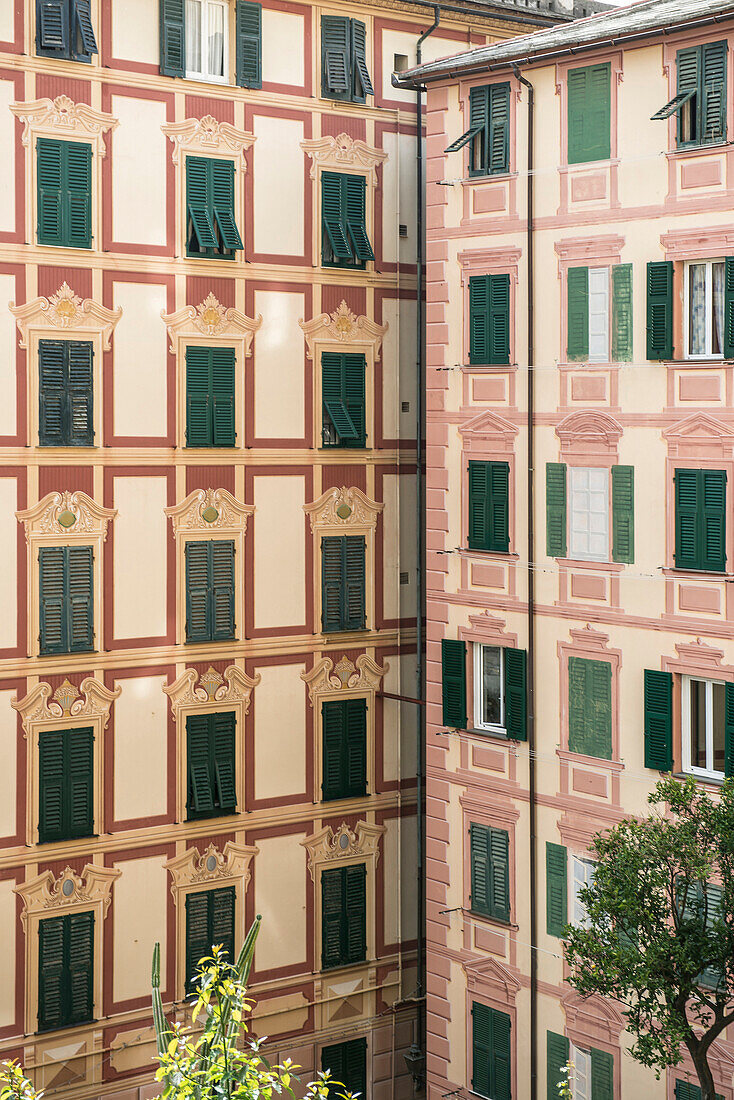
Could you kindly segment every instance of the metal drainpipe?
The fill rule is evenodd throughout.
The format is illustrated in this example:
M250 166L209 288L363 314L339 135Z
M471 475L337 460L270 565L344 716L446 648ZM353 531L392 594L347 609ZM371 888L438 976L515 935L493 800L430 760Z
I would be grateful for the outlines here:
M529 780L529 834L530 939L530 1100L536 1100L538 1048L537 1005L537 827L535 748L535 591L534 576L535 544L534 491L535 477L535 442L534 311L534 87L520 72L516 65L512 67L516 77L528 90L527 175L527 352L527 559L528 645L527 680L527 732Z

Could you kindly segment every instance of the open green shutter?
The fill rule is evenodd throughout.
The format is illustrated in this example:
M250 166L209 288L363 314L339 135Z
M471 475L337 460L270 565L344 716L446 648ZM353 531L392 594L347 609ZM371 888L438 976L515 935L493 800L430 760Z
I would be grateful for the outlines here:
M442 723L452 728L465 729L467 724L466 705L466 643L460 640L442 639Z
M93 972L94 964L94 912L74 913L65 918L68 922L68 963L69 1011L66 1023L71 1025L92 1021L94 1014Z
M725 261L724 296L724 324L723 353L725 359L734 359L734 257L727 257Z
M187 740L188 808L190 817L201 816L210 816L214 813L213 784L210 765L210 715L188 715L186 720Z
M655 670L644 670L644 727L645 767L664 772L672 771L672 673Z
M324 352L322 356L322 397L324 409L324 445L337 446L364 446L364 391L365 361L363 356ZM338 437L335 444L330 437L329 423Z
M66 342L53 340L40 340L38 346L39 378L39 445L44 446L64 446L68 437L68 414L67 391Z
M647 360L669 360L673 358L673 261L657 261L647 263Z
M199 246L203 249L210 248L214 249L218 247L213 218L213 186L210 160L202 157L186 156L186 184L187 208Z
M489 363L494 365L509 364L510 299L510 283L508 274L489 275Z
M321 878L322 904L322 969L343 965L346 957L346 931L344 925L344 867L322 871Z
M235 542L228 540L217 540L210 543L212 587L211 591L212 611L212 641L234 640L236 627L235 620Z
M185 53L186 49L185 32L185 0L160 0L160 68L163 75L174 77L183 77L185 73Z
M66 778L64 764L64 730L42 730L39 734L39 843L46 843L64 839L64 810L66 799Z
M490 463L486 462L470 461L468 465L468 544L470 549L481 550L489 550L490 525L489 521L490 499Z
M613 1056L607 1052L592 1048L591 1053L591 1100L613 1100L614 1092L614 1065Z
M69 633L68 640L69 652L81 652L93 650L94 645L93 592L94 588L93 577L93 547L68 547L68 623Z
M608 63L569 70L567 78L568 113L568 164L609 159L611 150L611 68Z
M490 1064L492 1056L492 1010L487 1006L478 1002L472 1003L472 1090L482 1096L490 1097Z
M211 955L209 908L209 891L188 893L185 900L186 920L186 944L185 951L186 973L186 995L189 996L197 992L197 971L200 960Z
M349 98L351 79L350 52L351 26L349 18L331 16L322 16L321 25L322 53L322 94L328 97Z
M348 630L364 630L366 623L366 602L365 575L366 541L364 537L347 536L343 541L344 557L344 575L342 618L341 629Z
M344 737L345 753L344 759L345 777L346 797L365 797L367 789L366 734L367 704L365 699L353 699L344 701Z
M495 919L509 921L510 917L509 872L509 837L507 831L500 829L492 828L489 833L490 879L490 912Z
M566 557L567 548L567 517L566 513L567 489L566 465L562 463L546 463L546 552L549 557Z
M701 525L701 542L702 548L701 565L706 571L724 572L726 567L726 487L727 475L725 470L704 469L700 471L701 490L698 496L702 506Z
M570 1055L570 1045L567 1037L548 1031L547 1036L547 1100L557 1100L559 1093L559 1085L567 1080L561 1071L568 1064Z
M67 836L73 838L92 836L94 829L94 792L93 788L94 770L94 736L92 728L77 728L65 732L65 750L67 777L68 803L68 817Z
M366 231L366 178L362 176L347 175L344 177L346 190L346 213L347 231L355 255L359 260L364 262L374 260L374 253Z
M527 741L527 651L520 649L504 648L504 657L505 724L508 737L514 740Z
M477 823L470 823L470 863L471 885L471 908L474 912L491 915L490 904L490 830L487 826Z
M470 361L471 365L487 365L490 361L490 331L491 327L490 314L490 276L471 276L469 282Z
M567 276L567 357L569 361L589 359L589 310L588 267L574 267L568 269Z
M510 87L509 83L489 85L489 117L488 170L490 174L507 172L509 168L509 126L510 104ZM500 362L505 360L496 360Z
M634 563L634 466L612 466L612 558L615 563Z
M93 414L93 343L85 341L69 341L66 345L67 366L66 371L67 443L71 446L92 446L94 441Z
M65 178L66 187L62 205L63 214L62 220L65 224L64 240L60 242L70 247L90 248L92 243L92 154L91 145L77 142L64 142Z
M511 1100L511 1020L509 1015L496 1010L492 1010L492 1052L490 1072L490 1083L492 1100Z
M322 632L327 633L341 630L342 585L343 587L343 562L342 537L330 536L322 539L321 543L322 565Z
M364 961L366 957L366 865L361 864L344 868L344 894L346 937L346 963L350 964Z
M65 936L65 918L64 916L40 920L38 928L39 946L38 979L38 1030L43 1031L58 1028L64 1025L66 1012L64 990Z
M488 121L488 113L489 91L488 87L472 87L470 91L470 116L469 129L447 147L445 151L447 153L458 151L487 129ZM470 172L477 170L474 164L470 162Z
M67 638L68 634L66 590L67 558L67 547L41 547L39 551L40 628L40 650L43 655L67 653Z
M546 842L546 929L548 934L562 938L568 921L567 886L568 871L567 866L567 851L565 847L551 842Z
M674 559L676 568L685 569L697 569L701 567L699 559L701 552L699 530L700 526L699 519L700 506L699 501L700 483L699 470L691 469L676 469L674 474L675 492L675 550Z
M186 601L186 641L191 643L210 641L209 608L210 571L209 543L202 541L185 543Z
M235 764L236 755L235 724L235 712L221 712L209 716L213 751L216 804L221 813L234 813L236 809Z
M361 20L351 19L351 39L353 66L353 81L352 92L354 100L364 102L368 95L374 96L374 90L367 65L366 46L366 26Z
M236 442L235 423L235 348L216 347L210 349L211 359L211 381L213 445L217 447L234 447Z
M236 11L236 79L239 86L253 89L262 87L262 5L251 0L237 0Z
M326 246L328 244L335 260L352 260L352 252L347 239L346 216L346 195L343 199L342 176L336 173L323 172L321 176L322 196L322 217L324 241L323 258L327 262L328 252Z
M612 267L612 361L617 362L628 362L632 360L633 352L633 269L631 264L619 264Z
M38 203L37 228L38 244L43 245L62 245L62 208L63 188L62 165L62 142L39 137L36 144L37 166L37 193Z
M37 51L42 54L49 54L53 56L69 55L69 41L68 0L37 0L36 9L36 15L37 25L36 38Z
M728 681L725 685L725 776L730 777L734 776L734 684Z
M235 887L230 887L211 891L210 896L210 917L211 939L212 945L217 944L221 945L224 950L228 963L233 964L236 958L234 947Z
M234 194L235 168L233 161L214 159L210 161L212 203L214 216L225 248L232 251L243 249L243 243L235 219Z
M728 43L723 41L702 44L701 49L701 78L702 98L700 118L701 124L701 143L708 144L723 142L726 138L726 76Z
M72 30L71 43L75 43L75 34L77 37L74 52L77 57L88 59L93 55L99 53L92 23L90 0L72 0Z
M211 362L214 349L200 346L188 346L186 352L186 447L209 447L213 445L213 398L211 380Z
M343 701L330 701L322 703L322 800L327 801L334 800L344 797L343 750L345 735L346 709Z

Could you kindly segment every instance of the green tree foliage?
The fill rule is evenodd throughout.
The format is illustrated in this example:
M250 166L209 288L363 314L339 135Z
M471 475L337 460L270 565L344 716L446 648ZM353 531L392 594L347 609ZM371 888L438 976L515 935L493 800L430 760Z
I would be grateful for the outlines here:
M710 797L690 778L681 783L669 778L659 782L647 801L657 809L642 819L626 819L593 841L598 863L592 883L580 892L588 915L583 927L569 926L564 951L572 972L568 982L583 996L598 994L617 1000L622 1005L633 1040L630 1052L635 1059L658 1072L679 1063L682 1045L688 1049L700 1082L702 1100L716 1100L708 1056L712 1043L734 1019L734 780L727 780L715 797Z

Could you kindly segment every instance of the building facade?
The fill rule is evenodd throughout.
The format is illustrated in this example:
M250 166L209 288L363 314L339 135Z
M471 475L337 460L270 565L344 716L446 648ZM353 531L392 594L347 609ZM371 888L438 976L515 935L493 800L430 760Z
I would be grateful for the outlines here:
M734 690L731 571L734 549L732 517L732 230L733 7L651 1L427 65L403 79L427 86L428 170L427 400L428 720L427 760L428 1096L477 1094L494 1100L555 1100L561 1067L571 1059L574 1100L699 1097L695 1073L688 1059L659 1081L625 1054L629 1041L618 1006L597 998L584 1002L567 984L561 943L565 924L584 920L579 891L592 875L591 838L626 815L647 812L646 799L661 773L692 774L712 789L733 769L725 705ZM730 1036L716 1043L712 1059L717 1095L732 1098L733 1047Z

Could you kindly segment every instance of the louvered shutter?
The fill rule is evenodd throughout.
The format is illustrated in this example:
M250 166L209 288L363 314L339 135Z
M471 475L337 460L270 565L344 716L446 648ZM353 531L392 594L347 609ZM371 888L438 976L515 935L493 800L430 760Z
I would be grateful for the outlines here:
M322 16L321 25L322 47L322 92L324 96L348 99L351 80L350 49L351 28L349 19L335 16Z
M485 365L490 362L491 348L490 332L491 328L490 291L490 276L471 276L469 282L470 361L472 365Z
M67 633L66 574L67 570L66 547L40 547L39 554L40 626L40 652L45 655L66 653L67 649Z
M234 813L236 808L235 765L235 712L225 712L211 715L210 719L213 741L213 753L217 808L224 813Z
M219 447L234 447L236 438L235 427L235 352L233 348L224 348L216 347L211 349L211 366L213 437L213 445Z
M347 230L354 254L362 262L374 260L374 253L367 234L366 225L366 180L364 176L345 175L344 180L344 185L346 189L346 214Z
M186 995L189 996L197 992L196 976L199 963L202 958L210 956L211 952L209 908L209 892L187 893L185 902L186 916Z
M611 69L608 63L569 70L567 80L568 112L568 164L609 159L611 146L610 137L611 115Z
M692 1082L677 1080L675 1084L675 1100L701 1100L701 1091L700 1087Z
M76 55L85 58L89 58L98 52L91 16L90 0L72 0L72 7L75 31L78 36L75 51ZM75 38L72 34L72 43Z
M221 945L226 955L227 961L232 965L235 960L234 941L235 887L215 890L210 892L209 900L210 904L211 939L212 945L216 944Z
M213 349L199 346L186 347L186 408L187 412L186 443L187 447L209 447L213 445L213 399L211 381L211 358Z
M468 543L470 548L493 552L506 553L509 549L509 464L501 462L479 462L471 461L468 465Z
M727 257L725 261L724 296L724 326L723 353L725 359L734 359L734 257Z
M507 172L509 168L509 125L510 87L508 83L490 85L489 90L489 131L488 154L488 170L490 174ZM500 363L506 360L495 360Z
M726 486L727 476L726 471L706 469L700 472L701 491L698 498L702 501L702 568L708 571L724 572L726 567Z
M237 0L236 13L236 79L239 86L253 89L262 87L262 5L251 0Z
M485 131L488 123L488 107L489 91L488 87L475 87L470 89L470 121L468 130L446 148L445 153L458 151ZM479 167L470 159L470 174L478 174L484 171L484 166Z
M567 851L565 847L551 842L546 842L546 929L548 934L562 938L568 921L567 890Z
M93 547L69 547L68 552L68 596L69 652L91 651L94 646L93 593Z
M218 247L213 218L213 185L210 160L201 157L189 156L186 159L186 188L188 212L199 247L203 249L214 249Z
M466 643L460 640L442 639L442 723L451 728L465 729L467 724L466 707Z
M37 235L39 245L62 245L62 203L63 197L62 154L62 142L38 137L36 146L37 156L37 181L38 215Z
M362 357L323 352L322 357L322 397L325 415L324 430L324 442L330 445L344 446L355 443L358 438L358 431L347 407L346 394L346 385L347 359L364 361ZM328 419L337 435L337 444L332 443L328 438ZM359 381L356 376L353 382L353 387L358 393ZM364 400L361 402L361 422L364 423ZM362 372L362 395L364 391L364 376ZM355 401L355 411L360 411ZM354 374L359 375L359 367Z
M612 523L613 527L612 544L612 558L615 563L634 563L634 466L613 466L612 471Z
M233 161L216 159L210 162L212 200L214 216L225 248L232 251L241 250L244 246L235 220L234 195L235 167Z
M67 836L71 838L92 836L94 831L94 800L93 796L94 758L94 734L91 728L71 729L65 733L68 798L68 821Z
M364 797L367 791L366 738L367 705L365 699L352 699L344 702L345 714L345 774L347 797Z
M338 1082L346 1087L346 1069L345 1048L347 1044L341 1043L322 1048L321 1057L321 1067L323 1072L330 1071L332 1082Z
M366 557L366 541L364 536L349 536L344 539L344 596L342 630L365 630L366 622L365 561Z
M676 469L674 474L675 490L675 554L674 559L676 568L687 569L700 569L699 556L701 549L699 543L699 510L700 471L688 469Z
M37 0L36 9L37 31L36 41L38 53L44 53L69 55L68 0Z
M647 263L647 360L668 360L673 358L673 261L662 261Z
M321 542L322 564L322 631L326 633L341 630L341 617L343 574L343 562L342 537L324 537Z
M367 1095L366 1088L366 1060L367 1042L366 1038L360 1038L343 1044L344 1049L343 1062L343 1083L350 1092L363 1098Z
M346 962L350 964L364 961L366 957L366 868L364 864L344 868L344 887L346 938Z
M490 489L489 510L490 529L489 549L494 552L505 553L509 552L509 463L503 462L491 462L489 472L489 485Z
M672 769L672 673L655 670L644 670L644 714L645 766L652 769L667 772Z
M701 53L701 79L702 93L701 116L701 141L705 144L721 142L726 139L726 75L728 46L726 40L704 44L700 47Z
M590 660L571 656L568 663L569 751L604 759L611 759L611 665L607 662Z
M509 834L504 830L493 828L489 832L490 876L490 888L489 905L490 913L495 919L509 921L510 917L509 872Z
M345 946L343 903L344 879L344 867L322 871L321 879L322 901L322 969L343 965L345 960Z
M633 270L631 264L620 264L612 267L612 358L613 362L628 362L632 360L633 350Z
M492 1009L492 1038L491 1095L494 1100L511 1100L511 1021L509 1015Z
M343 745L345 737L345 722L346 716L344 704L341 700L322 703L322 800L327 801L343 798Z
M94 1013L93 978L94 946L94 912L72 914L67 917L68 925L69 1014L67 1024L74 1025L92 1021Z
M521 742L527 740L527 651L520 649L504 648L504 657L505 724L508 737Z
M574 267L568 269L567 276L567 357L569 361L587 360L589 355L589 310L588 267Z
M186 589L186 641L194 643L210 640L209 590L210 586L209 543L201 541L185 543Z
M607 1052L591 1048L591 1090L592 1100L613 1100L614 1092L613 1082L614 1076L614 1067L613 1056Z
M471 882L471 907L474 912L491 915L490 898L490 829L486 826L476 823L470 823L470 860Z
M91 145L74 142L65 143L66 193L64 197L65 212L65 231L63 243L69 247L90 248L92 243L91 209L92 199L92 156Z
M366 358L362 354L346 354L344 358L344 395L347 413L356 433L354 440L350 441L354 447L362 447L366 446L365 407Z
M566 465L561 463L546 463L546 552L549 557L565 557L567 550L567 519L566 510L567 492Z
M734 776L734 684L728 681L725 685L725 776L730 777Z
M64 446L68 437L68 422L65 356L65 342L50 340L40 340L38 347L39 371L39 442L41 446Z
M232 640L235 636L235 578L234 571L235 545L233 541L222 541L218 540L211 543L212 611L212 641Z
M67 405L68 427L67 441L69 446L92 446L94 441L93 418L93 346L91 342L71 341L66 344L66 352L68 359Z
M489 550L489 523L490 493L489 483L490 463L484 462L470 461L468 465L468 544L470 549Z
M65 916L39 920L38 932L39 942L38 980L38 1031L44 1031L59 1028L65 1024L64 967L65 957Z
M489 276L489 363L494 365L509 364L510 293L510 287L509 274L497 274Z
M592 734L590 744L591 754L600 759L612 759L612 709L611 686L611 663L602 661L593 661L589 670L592 682L591 698L587 698L590 705L591 720L588 727Z
M187 738L188 804L189 816L210 816L214 813L213 780L210 765L210 715L188 715L186 720Z
M323 172L321 176L322 196L322 218L324 239L323 262L330 262L326 246L328 242L334 261L352 259L352 252L347 239L346 216L346 194L343 195L342 181L343 177L337 173Z
M547 1100L556 1100L560 1083L565 1079L561 1071L568 1064L570 1056L570 1045L567 1037L548 1031L547 1036Z
M353 81L352 92L354 101L364 102L367 96L374 96L374 90L367 65L366 46L366 28L364 23L356 19L351 19L351 37L353 72Z
M44 730L39 733L39 843L46 843L64 839L65 772L64 763L64 730Z
M174 77L185 77L185 52L186 48L185 33L185 0L160 0L160 68L163 75Z
M472 1003L472 1090L482 1096L490 1097L490 1064L492 1053L492 1032L491 1017L492 1011L489 1007L478 1002Z

